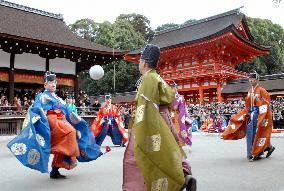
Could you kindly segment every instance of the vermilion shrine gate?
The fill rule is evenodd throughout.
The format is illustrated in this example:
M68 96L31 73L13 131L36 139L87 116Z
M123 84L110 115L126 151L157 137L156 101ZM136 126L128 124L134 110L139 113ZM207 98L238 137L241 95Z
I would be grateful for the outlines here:
M158 67L161 75L166 81L174 80L178 85L178 90L191 103L197 103L204 104L204 102L213 102L215 101L222 102L221 91L223 87L229 81L241 78L246 77L246 73L235 70L235 66L242 62L247 62L260 55L269 54L269 47L262 46L255 43L247 25L246 19L245 15L240 12L240 8L231 11L190 23L179 28L163 31L156 33L154 38L151 44L157 44L161 49L161 56ZM125 60L137 63L139 62L140 54L141 49L130 53L125 56Z

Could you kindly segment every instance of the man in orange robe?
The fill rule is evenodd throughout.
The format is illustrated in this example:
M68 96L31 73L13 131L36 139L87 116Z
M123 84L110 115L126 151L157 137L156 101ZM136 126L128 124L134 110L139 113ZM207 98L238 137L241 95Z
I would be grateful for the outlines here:
M259 85L258 81L259 75L255 72L250 73L249 80L251 87L245 100L245 108L231 118L227 128L222 135L223 140L235 140L243 138L246 136L247 140L247 157L249 161L259 160L264 153L267 152L266 157L267 159L275 149L270 142L270 138L273 126L272 115L272 110L270 104L270 96L268 92L263 88Z
M119 110L115 105L111 104L111 98L110 94L105 96L106 103L99 111L96 118L93 123L92 122L91 128L96 138L97 144L101 145L107 135L109 135L111 138L114 145L120 145L125 148L125 143L127 142L128 138L127 139L127 134L125 131L124 125L121 118Z

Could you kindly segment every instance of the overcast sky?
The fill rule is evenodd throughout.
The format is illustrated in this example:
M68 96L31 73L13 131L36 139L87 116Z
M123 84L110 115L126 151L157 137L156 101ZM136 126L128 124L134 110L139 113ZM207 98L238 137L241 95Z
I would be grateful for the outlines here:
M113 22L118 15L122 14L135 13L144 15L151 21L151 27L155 29L156 27L166 23L175 23L180 24L190 19L200 19L224 12L243 6L242 12L246 14L247 16L252 17L267 19L282 26L284 29L284 1L277 7L273 4L272 0L6 0L8 1L43 10L54 13L59 13L63 14L64 19L67 24L74 23L77 19L88 18L92 19L96 22L108 21Z

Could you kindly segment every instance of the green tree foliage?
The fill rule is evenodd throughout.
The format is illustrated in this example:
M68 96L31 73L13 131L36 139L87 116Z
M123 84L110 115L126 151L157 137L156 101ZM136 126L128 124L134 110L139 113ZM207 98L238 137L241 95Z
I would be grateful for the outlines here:
M184 23L183 25L186 25L196 21L196 19L190 19L185 22Z
M124 21L128 21L133 27L136 32L140 33L144 37L145 41L149 41L152 40L154 33L153 29L150 26L150 20L146 17L143 15L133 13L131 14L123 14L119 15L116 19L116 21L122 20Z
M171 23L166 23L168 24L164 24L162 25L157 27L155 31L158 32L160 31L172 29L178 28L181 26L179 24Z
M117 93L128 92L136 90L135 84L140 76L137 63L135 64L123 61L118 61L115 65L115 75L116 79L115 84L115 91L114 88L113 84L114 70L114 63L109 64L104 66L103 67L105 71L105 74L103 78L97 81L90 79L88 73L85 73L86 84L86 88L87 92L91 95L99 95L107 93L112 93L116 92Z
M168 23L162 25L157 27L155 31L157 32L165 30L169 30L174 29L181 27L183 27L183 26L193 22L197 20L195 19L190 19L188 20L182 24Z
M92 41L94 41L96 37L96 33L98 29L98 23L95 23L93 20L89 19L80 19L74 23L69 25L69 27L74 33L83 38Z
M120 15L114 23L107 22L100 23L96 23L90 20L84 20L84 19L77 21L69 26L72 31L83 38L88 39L92 41L112 48L124 50L132 50L137 49L145 45L147 39L145 38L150 35L151 31L149 28L150 23L148 19L141 15L132 14L128 15ZM105 73L104 77L100 80L96 81L92 80L89 76L88 71L85 71L80 74L80 77L85 84L85 85L81 87L85 87L85 91L91 95L95 95L114 92L114 84L113 80L114 72L114 64L116 65L115 72L115 83L116 85L115 92L135 91L135 84L139 77L140 76L138 68L138 65L132 63L128 63L124 61L117 61L119 62L108 63L107 65L103 66ZM90 23L95 23L91 26ZM88 38L91 36L93 38Z
M253 18L248 18L247 22L251 32L255 40L258 44L267 46L271 46L271 54L258 57L258 58L254 59L254 64L248 63L244 63L237 65L237 69L248 72L253 69L257 71L262 75L267 74L272 74L277 73L284 72L284 31L282 27L278 24L274 24L269 20L265 19Z
M118 20L112 24L108 22L105 22L99 25L99 27L96 40L94 41L96 42L103 45L110 47L117 48L124 50L133 50L139 48L145 44L145 40L142 35L141 33L135 31L132 25L128 22L124 20Z

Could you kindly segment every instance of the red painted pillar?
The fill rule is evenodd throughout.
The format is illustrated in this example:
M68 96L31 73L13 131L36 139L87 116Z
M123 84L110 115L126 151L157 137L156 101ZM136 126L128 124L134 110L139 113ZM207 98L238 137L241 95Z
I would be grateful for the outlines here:
M195 95L194 91L192 91L192 103L195 103L196 102Z
M221 86L222 85L218 84L217 89L217 93L218 103L221 103L222 101L221 90Z
M213 96L214 96L211 88L209 91L209 102L212 103L213 101Z
M204 103L204 98L203 87L201 86L199 86L199 92L200 104L203 105Z

